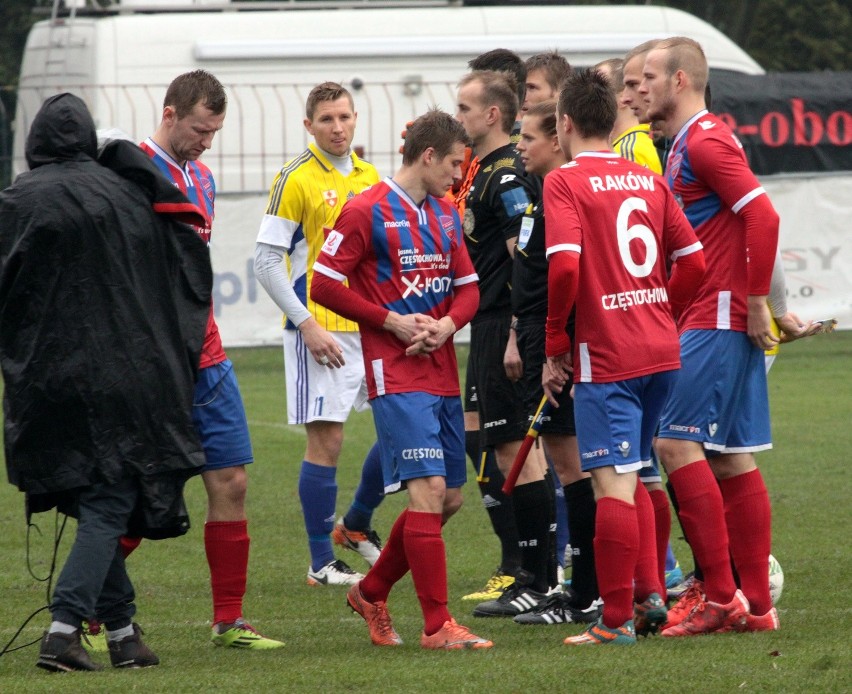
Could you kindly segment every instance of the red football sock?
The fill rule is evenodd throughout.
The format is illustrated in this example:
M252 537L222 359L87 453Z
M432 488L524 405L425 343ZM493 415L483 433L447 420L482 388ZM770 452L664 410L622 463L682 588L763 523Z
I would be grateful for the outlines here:
M739 576L741 589L749 601L752 615L765 615L772 607L769 589L768 566L768 557L771 550L771 511L769 497L760 470L754 470L728 479L720 480L719 484L723 498L730 545L730 551Z
M700 460L689 464L669 474L669 480L675 489L680 508L679 517L694 553L703 571L707 600L727 605L733 598L736 588L731 568L728 544L728 537L721 492L717 482L706 460Z
M442 515L409 510L405 526L404 538L406 554L410 565L414 584L424 617L424 633L430 635L438 632L451 616L447 608L448 596L445 546L441 533Z
M662 596L663 592L659 580L654 508L647 490L642 482L638 480L634 496L639 536L639 551L636 563L634 579L634 595L636 602L643 602L652 592Z
M246 587L250 540L247 531L247 520L232 521L206 522L204 528L204 537L206 554L210 572L213 603L213 624L234 622L242 616L242 603Z
M604 602L603 623L610 628L617 628L633 618L633 579L639 551L639 528L635 506L621 500L610 497L604 497L597 500L594 548L597 578L600 595Z
M648 491L653 507L655 525L657 561L660 584L663 590L660 594L665 600L666 576L666 557L669 543L671 526L671 510L668 496L663 489Z
M122 536L119 541L123 556L126 558L140 545L143 538L139 537L134 537Z
M395 522L385 543L379 558L371 568L359 585L361 593L368 602L386 602L390 591L395 583L399 580L408 572L409 568L404 541L404 530L408 514L407 508L400 515Z

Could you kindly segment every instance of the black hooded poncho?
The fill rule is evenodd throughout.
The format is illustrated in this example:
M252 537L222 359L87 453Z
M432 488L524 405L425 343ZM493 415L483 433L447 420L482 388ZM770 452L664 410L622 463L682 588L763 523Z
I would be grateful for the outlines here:
M132 143L117 140L106 147L98 161L95 125L83 101L70 93L48 98L35 118L27 140L26 155L31 169L0 194L0 363L4 379L5 453L9 481L36 501L34 510L43 510L74 496L73 489L135 476L160 495L162 479L183 479L199 471L205 458L191 416L195 376L209 310L212 275L208 250L192 229L177 220L199 223L196 208L158 172L147 156Z

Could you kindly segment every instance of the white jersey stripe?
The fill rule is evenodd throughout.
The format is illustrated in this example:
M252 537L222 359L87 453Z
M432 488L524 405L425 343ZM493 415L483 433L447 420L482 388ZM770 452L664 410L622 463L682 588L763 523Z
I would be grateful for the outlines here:
M566 251L580 253L582 252L580 245L576 244L558 244L548 248L546 251L546 257L550 257L554 253Z
M376 385L376 396L386 395L385 381L383 367L383 359L375 359L371 361L371 365Z
M580 368L581 382L592 382L591 365L588 343L579 343Z
M453 285L456 286L466 285L467 284L478 281L478 275L474 274L463 277L457 278L453 281Z
M336 271L318 262L314 262L314 272L324 275L330 278L341 282L346 281L347 277Z
M762 187L758 187L744 196L732 206L732 211L736 214L747 204L757 197L765 193L765 189Z
M703 246L700 242L696 242L696 243L681 249L675 251L671 254L670 259L674 261L681 257L691 254L703 248Z
M724 330L729 330L731 327L731 291L720 291L718 295L717 304L717 329Z

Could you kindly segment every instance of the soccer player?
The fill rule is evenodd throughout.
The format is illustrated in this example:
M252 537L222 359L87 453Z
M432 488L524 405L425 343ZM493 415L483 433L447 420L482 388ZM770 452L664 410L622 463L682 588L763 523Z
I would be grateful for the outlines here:
M552 463L563 492L556 501L565 505L572 546L572 579L569 591L556 591L532 611L517 615L513 621L522 624L556 624L570 622L595 622L600 615L600 602L595 573L593 544L595 511L595 502L590 475L581 471L574 420L573 401L567 389L557 396L559 404L543 422L540 433L546 452ZM513 324L523 368L521 379L525 410L534 413L542 397L542 365L545 361L544 341L547 310L547 280L548 264L545 254L545 222L547 218L542 201L538 197L525 213L515 248L512 275L512 311L515 318ZM532 105L522 117L521 138L516 146L527 175L541 177L567 163L556 134L556 101L545 101ZM566 325L570 337L573 333L573 314Z
M517 54L510 50L502 48L497 48L479 55L468 62L468 66L471 71L495 71L505 73L513 77L519 105L525 101L525 90L527 73L526 64ZM518 142L520 129L520 121L515 120L510 136L513 143Z
M211 303L193 407L193 418L204 447L206 462L202 475L208 501L204 534L205 550L210 571L213 608L212 642L219 646L253 649L281 648L284 643L261 636L243 617L243 600L246 588L250 540L245 509L247 482L246 466L254 461L244 407L233 366L225 353ZM223 127L228 99L222 84L211 74L203 70L195 70L176 77L166 90L161 121L154 134L140 145L160 171L204 213L204 224L196 227L197 234L208 244L211 238L216 188L212 171L198 159L211 147L216 133ZM123 545L128 555L138 543L132 538L124 538Z
M533 55L525 61L526 75L524 96L521 102L521 114L525 113L529 108L538 103L555 99L558 95L560 84L571 71L571 67L567 60L556 51L551 51Z
M380 180L376 169L350 150L358 117L350 93L338 83L326 82L313 87L307 98L304 125L314 140L303 153L283 166L272 183L267 209L258 232L254 266L258 280L285 315L283 342L289 424L303 424L308 438L299 478L299 490L311 558L306 578L310 585L352 585L363 577L333 555L332 537L336 543L359 552L370 565L375 562L382 548L378 536L371 528L372 513L382 500L381 470L376 446L371 449L364 462L361 481L352 504L343 521L334 526L337 495L336 472L343 441L343 425L352 409L360 410L368 408L358 325L310 299L314 262L344 203Z
M598 581L604 603L602 617L582 634L565 639L567 645L635 644L634 609L637 629L651 631L665 621L666 610L656 565L652 506L636 472L650 462L651 444L657 421L680 364L677 330L673 316L690 300L705 270L701 246L662 178L614 154L609 150L609 137L616 114L616 101L605 77L594 70L582 70L568 77L559 98L557 131L564 153L574 161L546 176L544 187L547 256L549 260L546 342L547 361L542 383L553 401L573 375L576 423L583 470L591 472L596 491L595 555ZM576 336L573 348L565 329L568 314L576 302ZM667 280L666 262L673 262L671 278Z
M410 570L425 620L420 645L428 649L491 648L492 642L478 637L454 621L447 609L446 558L441 526L461 506L461 489L466 477L462 409L452 335L473 317L478 303L477 277L463 243L461 221L453 205L442 197L461 175L465 141L464 129L448 115L434 109L413 122L405 139L402 166L396 174L346 204L316 262L311 297L361 325L365 365L387 492L408 489L408 504L393 526L384 551L363 580L349 589L347 603L366 620L373 644L393 647L403 642L393 627L386 605L390 589Z
M617 110L616 120L613 130L611 145L612 149L623 157L657 173L662 174L661 161L650 135L650 126L648 122L642 123L623 97L625 90L623 75L624 60L617 58L603 61L594 67L607 78L616 96Z
M463 595L462 600L481 602L498 598L515 580L515 575L521 565L521 553L511 497L503 494L502 487L505 480L497 464L492 446L480 447L480 424L477 409L478 394L470 372L470 361L466 366L464 406L465 410L465 446L476 473L476 480L483 504L501 547L501 561L482 589ZM468 62L470 70L492 70L512 74L519 85L518 99L523 100L523 87L526 76L525 63L517 54L509 50L498 48L481 54ZM459 212L464 220L467 195L479 168L479 161L471 149L467 148L462 181L454 188L453 198ZM519 136L519 125L516 121L510 139L514 142Z
M510 137L518 109L517 91L510 75L493 71L474 71L464 76L459 84L456 118L462 123L471 141L479 165L466 199L464 226L467 247L480 280L480 306L471 324L469 376L476 388L480 427L480 446L494 446L498 466L504 475L508 473L528 427L528 413L524 410L523 395L518 381L523 370L511 324L511 286L512 256L527 207L540 195L539 181L526 175ZM545 478L546 463L540 449L534 447L519 477L512 500L521 553L523 574L498 598L481 603L474 610L474 616L515 616L536 607L556 581L555 561L551 563L550 532L555 512L552 485Z
M647 104L639 93L639 87L643 78L643 70L645 59L648 53L661 40L652 39L633 48L624 57L622 67L622 79L624 86L622 97L625 104L630 108L641 123L650 123L647 111Z
M594 68L606 76L615 93L617 106L616 122L613 129L612 149L623 157L657 173L662 173L660 155L650 136L650 126L643 111L641 121L625 99L624 61L618 57L600 62ZM639 477L648 492L654 506L655 530L660 576L665 587L678 585L683 579L683 573L670 546L671 507L663 486L657 457L652 447L651 465L640 470ZM632 58L632 65L639 65L636 60Z
M753 454L771 447L767 390L763 351L777 344L767 303L778 238L779 217L748 165L740 143L727 126L704 108L708 64L700 45L692 39L677 37L658 43L646 56L639 92L647 104L648 115L673 142L666 164L666 178L706 250L708 272L702 287L680 317L682 370L661 418L658 451L676 493L684 530L703 572L705 598L677 624L671 617L662 636L681 636L728 630L773 630L779 628L778 615L770 600L767 565L770 551L771 515L769 496ZM729 557L729 547L740 580L741 590L735 584Z

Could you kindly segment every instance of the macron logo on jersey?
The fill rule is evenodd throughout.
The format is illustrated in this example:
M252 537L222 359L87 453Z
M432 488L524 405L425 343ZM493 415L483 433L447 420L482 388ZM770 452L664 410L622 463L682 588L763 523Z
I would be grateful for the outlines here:
M335 230L331 230L321 250L330 256L334 256L340 245L344 237L341 233Z
M383 226L387 229L388 228L410 228L410 222L407 220L394 220L390 221L385 221Z
M705 131L713 128L717 124L712 121L699 121L698 124Z

